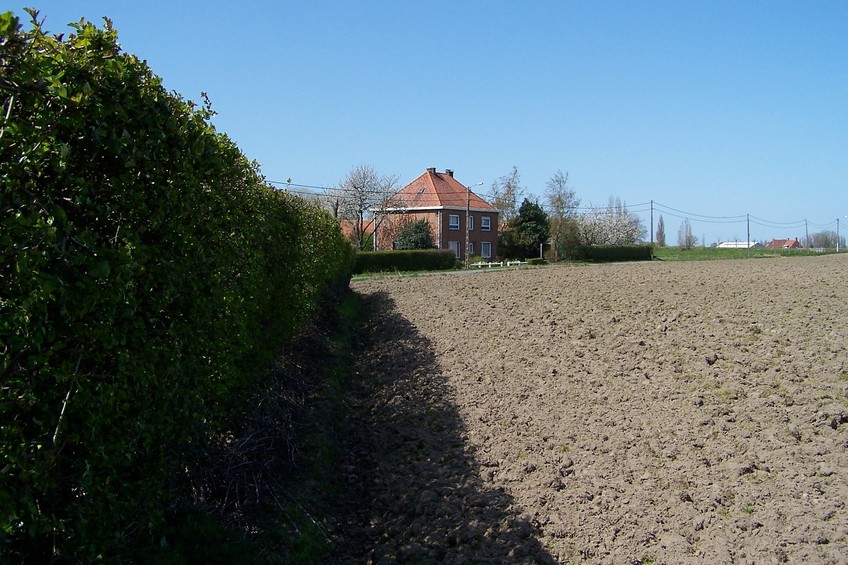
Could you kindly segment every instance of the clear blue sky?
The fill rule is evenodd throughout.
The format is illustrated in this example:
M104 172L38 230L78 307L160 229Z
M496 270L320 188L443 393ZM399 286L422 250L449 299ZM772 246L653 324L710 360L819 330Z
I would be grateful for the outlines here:
M169 88L195 101L204 90L218 113L214 124L235 140L249 158L257 160L268 180L334 186L356 164L372 164L380 173L397 173L404 184L430 167L455 169L458 180L468 185L484 181L478 192L485 194L494 180L517 166L528 193L541 197L546 181L561 168L584 204L604 205L612 195L633 206L651 201L687 214L656 208L655 221L662 212L670 244L675 242L681 216L689 215L695 236L708 242L746 238L746 213L775 225L751 224L751 239L803 236L805 218L810 231L848 229L848 1L771 1L397 2L121 1L15 0L10 8L23 17L23 5L39 8L50 32L67 32L66 23L84 18L99 23L104 15L112 18L124 50L144 58ZM702 216L743 218L731 223L704 222ZM648 225L648 212L638 212Z

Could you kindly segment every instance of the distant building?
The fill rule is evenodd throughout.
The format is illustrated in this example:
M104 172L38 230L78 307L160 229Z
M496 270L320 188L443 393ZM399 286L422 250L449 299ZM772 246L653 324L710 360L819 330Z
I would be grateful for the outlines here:
M454 172L448 169L443 173L436 172L436 168L428 168L425 172L391 197L378 209L374 209L376 228L376 249L381 250L392 250L400 228L413 221L424 219L430 223L436 248L453 250L458 259L465 259L466 228L468 235L469 248L466 253L493 260L497 253L498 211L488 203L454 178ZM466 227L466 215L469 220Z
M717 245L718 248L729 249L746 249L763 248L763 245L761 243L754 241L725 241L727 242L722 242Z
M765 245L766 248L775 249L795 249L803 247L797 239L774 239Z

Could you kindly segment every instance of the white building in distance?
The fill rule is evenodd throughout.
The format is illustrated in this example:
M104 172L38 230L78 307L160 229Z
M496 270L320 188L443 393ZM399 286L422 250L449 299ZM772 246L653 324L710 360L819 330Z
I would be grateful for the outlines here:
M756 241L725 241L727 242L722 242L717 245L718 248L731 249L747 249L762 248L763 246L762 244Z

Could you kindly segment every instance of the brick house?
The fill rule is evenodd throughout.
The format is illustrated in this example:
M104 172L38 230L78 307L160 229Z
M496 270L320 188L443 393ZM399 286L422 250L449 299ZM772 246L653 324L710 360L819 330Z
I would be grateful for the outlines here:
M451 169L439 174L435 168L428 168L425 172L388 199L380 209L374 210L377 229L376 244L377 250L392 250L399 229L411 222L425 218L430 224L436 248L454 250L457 259L464 260L466 256L464 252L466 237L466 216L469 242L469 255L479 256L487 260L493 260L497 255L498 212L488 203L454 178L454 173Z
M343 219L339 219L340 228L343 236L355 246L359 246L358 237L359 233L366 244L373 239L374 224L373 219L365 220L360 224L357 220Z

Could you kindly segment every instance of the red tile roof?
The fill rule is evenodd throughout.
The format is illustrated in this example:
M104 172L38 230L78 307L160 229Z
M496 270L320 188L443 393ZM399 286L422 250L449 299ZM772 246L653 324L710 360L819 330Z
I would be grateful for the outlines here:
M798 248L802 247L800 243L797 239L775 239L765 245L768 248Z
M465 210L470 200L470 208L476 211L497 212L494 208L479 196L471 192L469 197L469 189L455 179L451 170L441 173L436 172L434 168L430 168L391 197L389 204L389 209L458 209Z

